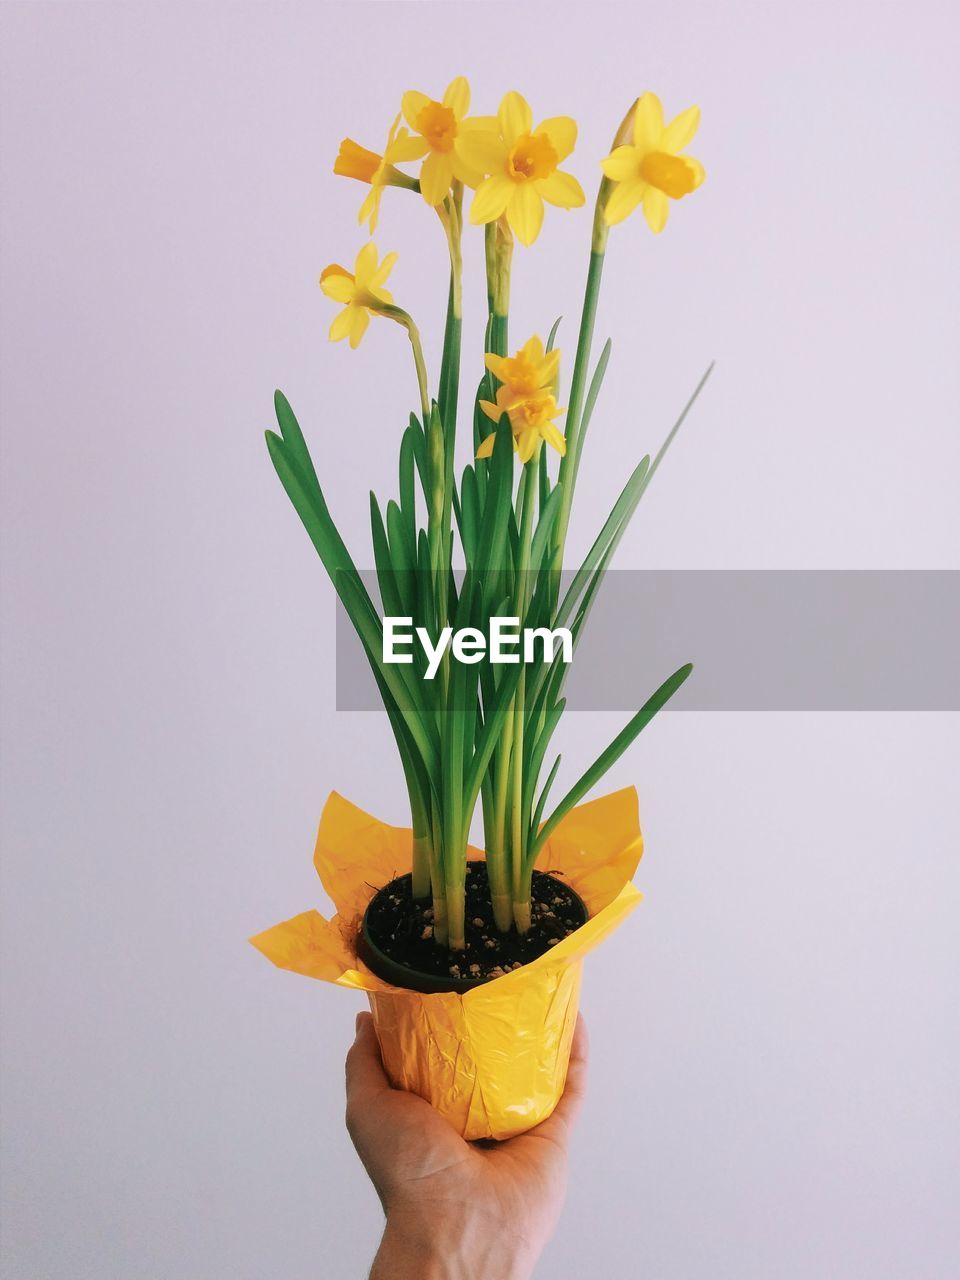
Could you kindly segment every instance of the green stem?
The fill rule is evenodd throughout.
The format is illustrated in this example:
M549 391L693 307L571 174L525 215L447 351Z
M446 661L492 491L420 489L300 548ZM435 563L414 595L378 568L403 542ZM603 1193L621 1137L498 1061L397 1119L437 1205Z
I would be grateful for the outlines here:
M585 290L578 341L567 412L566 437L566 452L560 463L558 482L562 487L560 507L555 528L553 570L557 576L562 568L563 555L580 455L580 425L605 254L607 229L603 214L606 202L605 186L609 186L608 179L603 179L598 197L590 260Z
M507 321L509 310L511 269L513 246L513 237L507 225L502 221L488 224L485 229L485 242L488 308L491 318L491 350L497 355L507 355Z
M507 808L511 776L510 767L514 725L513 714L508 714L496 756L494 785L492 830L486 832L488 870L497 926L501 932L507 932L512 924L511 897L511 877L508 865Z
M424 424L427 420L430 412L430 407L427 375L422 346L418 330L412 321L407 327L415 364Z
M522 801L523 789L525 690L525 673L522 673L515 697L514 716L513 768L511 837L513 914L518 931L523 935L529 927L529 911L525 919L522 912L517 914L517 903L523 900L524 862L524 819ZM526 897L529 902L529 889Z
M358 300L373 313L394 320L406 329L411 345L415 365L421 404L422 421L425 431L429 420L430 404L427 374L419 332L410 315L400 307L386 303L372 294L364 293Z
M516 903L522 899L524 859L524 822L529 823L529 815L523 814L523 790L525 699L525 672L521 672L520 681L515 695L513 711L511 812L511 832L510 845L512 861L511 883L514 905L513 915L519 931L523 934L529 926L529 915L517 914ZM537 494L539 458L535 455L525 464L519 499L519 544L514 603L514 611L523 629L530 595L528 583L530 568L533 513Z
M462 320L462 184L455 181L453 192L438 210L447 240L450 263L450 278L446 321L441 366L440 389L438 401L446 438L451 445L455 435L459 385Z
M431 876L433 903L434 940L438 945L446 946L448 938L446 888L442 852L442 835L437 807L433 806L431 812L432 837L431 846Z

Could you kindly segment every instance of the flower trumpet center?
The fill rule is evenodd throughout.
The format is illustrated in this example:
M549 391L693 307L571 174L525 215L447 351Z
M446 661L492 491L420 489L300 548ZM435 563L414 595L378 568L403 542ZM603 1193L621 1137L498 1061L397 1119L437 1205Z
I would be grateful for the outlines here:
M678 199L692 192L698 184L697 170L683 157L660 152L651 152L644 157L640 165L640 174L641 178L673 199Z
M382 162L381 156L361 146L348 137L341 142L340 150L334 165L334 174L353 178L370 184Z
M452 109L436 101L431 101L419 111L416 117L416 128L428 142L434 151L447 153L452 150L457 133L457 121Z
M559 162L559 156L546 134L524 134L517 138L508 156L507 171L510 178L516 182L543 179L553 173Z
M515 432L520 432L538 427L548 422L558 413L555 399L550 393L523 400L510 411L511 424Z
M539 390L541 386L539 366L534 364L520 353L517 357L504 360L504 370L510 390L519 395L528 395Z
M331 277L341 277L345 278L352 283L356 283L354 274L338 264L331 264L323 269L319 278L321 283Z

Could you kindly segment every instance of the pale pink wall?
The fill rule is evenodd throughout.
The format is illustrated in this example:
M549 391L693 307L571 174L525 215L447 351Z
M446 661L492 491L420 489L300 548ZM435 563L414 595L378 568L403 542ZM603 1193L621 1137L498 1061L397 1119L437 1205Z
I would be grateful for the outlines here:
M656 87L670 111L700 101L706 184L656 241L636 219L616 231L598 328L615 336L613 361L582 474L573 545L584 545L629 466L658 441L709 358L718 372L621 552L626 567L957 567L956 19L947 3L881 4L829 4L5 5L3 12L3 495L6 1250L10 1280L120 1276L220 1280L360 1275L372 1252L379 1213L342 1130L339 1072L357 1001L267 968L244 938L318 900L310 858L315 819L332 786L394 821L403 820L402 780L380 718L333 714L331 592L268 464L262 438L276 384L299 410L349 541L366 547L366 490L388 491L412 389L402 337L380 324L356 354L324 343L331 312L314 283L321 266L356 252L359 187L328 172L343 133L379 146L402 91L468 74L482 109L516 86L542 115L571 112L582 124L572 168L591 187L612 128L635 93ZM943 1279L956 1252L956 716L664 716L613 773L610 784L639 783L648 842L642 913L592 961L584 999L595 1045L591 1095L578 1139L569 1210L543 1276ZM567 345L582 285L589 216L551 212L536 250L517 253L515 333L544 329L562 312ZM438 351L444 245L417 202L388 192L377 243L401 251L394 284ZM568 757L601 742L617 718L583 715L564 729ZM479 236L470 242L468 350L478 351Z

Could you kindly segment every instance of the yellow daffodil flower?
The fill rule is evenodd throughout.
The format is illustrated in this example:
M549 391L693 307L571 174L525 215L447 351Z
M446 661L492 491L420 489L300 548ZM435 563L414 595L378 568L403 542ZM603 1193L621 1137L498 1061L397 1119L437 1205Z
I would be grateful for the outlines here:
M368 180L372 188L365 198L358 214L358 223L368 223L371 236L375 232L378 221L380 203L384 188L389 185L398 186L412 186L414 182L396 168L394 162L401 159L402 144L408 132L400 127L401 116L398 114L391 125L383 155L376 157L378 162ZM369 161L364 157L358 157L352 154L349 160L344 157L344 148L350 139L342 143L338 164L343 156L341 171L349 165L356 170L364 170L369 167ZM356 171L347 176L360 176ZM368 152L365 156L375 156ZM338 172L336 163L334 169Z
M494 128L496 122L490 117L466 118L471 96L468 81L462 75L451 81L439 102L416 90L407 91L402 97L402 113L410 130L397 139L394 158L400 161L423 160L419 177L421 192L425 201L432 207L441 204L446 197L455 178L470 187L476 187L484 177L484 173L475 169L464 157L463 139L474 130Z
M387 253L378 265L378 252L373 242L369 242L358 252L353 274L338 264L328 265L321 274L319 281L322 291L334 301L344 304L344 309L335 317L329 332L329 339L336 342L348 337L352 349L358 346L368 326L370 313L378 310L377 303L391 305L393 301L391 293L383 287L397 259L397 253Z
M485 366L503 385L500 390L505 391L510 403L515 404L528 397L544 390L554 388L559 368L560 352L556 349L546 355L540 337L533 336L517 352L514 357L501 357L493 353L485 354ZM498 420L503 408L489 415ZM480 403L489 405L489 401Z
M659 234L666 224L669 212L669 200L682 198L700 186L705 177L704 167L695 158L680 154L695 136L700 120L700 108L693 106L680 113L668 125L664 125L661 103L655 94L647 91L638 101L634 116L632 142L617 147L603 160L601 166L606 177L615 183L605 208L605 221L609 226L622 221L642 202L644 215L652 231Z
M516 450L522 463L526 464L535 454L541 440L545 440L563 456L566 451L566 440L552 420L566 411L559 407L552 393L545 390L536 391L517 402L507 385L499 387L496 405L486 401L480 401L482 411L497 423L504 412L508 414ZM492 454L496 434L492 432L481 442L476 458L488 457Z
M339 152L334 164L334 171L336 175L349 177L370 184L378 168L383 162L382 156L365 148L348 137L341 141Z
M579 182L571 175L561 171L558 166L573 151L577 136L576 122L568 117L553 117L533 128L530 106L518 92L510 91L500 103L495 130L478 129L464 136L460 153L471 167L489 176L479 185L470 210L470 221L475 224L491 223L503 215L522 244L529 245L536 240L542 224L544 200L558 207L569 209L582 206L586 200Z

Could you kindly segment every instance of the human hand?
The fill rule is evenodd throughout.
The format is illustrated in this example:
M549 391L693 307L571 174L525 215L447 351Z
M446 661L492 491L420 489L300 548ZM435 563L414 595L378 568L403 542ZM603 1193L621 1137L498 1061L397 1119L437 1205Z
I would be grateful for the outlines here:
M582 1017L577 1018L565 1091L550 1118L523 1134L503 1142L468 1143L423 1098L391 1087L383 1069L372 1016L358 1014L356 1039L346 1058L347 1127L359 1155L379 1195L386 1215L386 1228L369 1280L527 1280L558 1219L565 1196L569 1134L585 1093L588 1041Z

